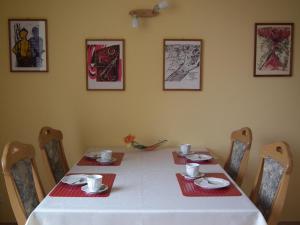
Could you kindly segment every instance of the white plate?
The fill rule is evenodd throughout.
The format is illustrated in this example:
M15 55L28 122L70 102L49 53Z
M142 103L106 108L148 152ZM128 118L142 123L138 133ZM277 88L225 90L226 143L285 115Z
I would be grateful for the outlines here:
M202 188L207 189L217 189L224 188L230 185L230 182L227 180L221 178L211 177L204 177L206 178L201 178L194 180L194 184Z
M108 186L104 184L102 184L102 186L96 191L92 191L94 192L89 191L88 186L88 185L83 186L82 185L81 190L88 194L95 194L104 192L108 190Z
M199 173L199 175L195 177L191 177L185 173L182 173L182 175L185 179L190 180L192 180L197 179L201 177L204 177L206 175L203 173Z
M193 151L188 152L190 153L185 154L179 151L176 152L178 156L183 157L187 156L191 154L195 154L194 153Z
M193 161L197 162L211 160L213 157L211 155L205 154L201 154L198 153L194 154L186 155L185 157L190 160Z
M94 152L89 152L85 153L85 156L92 159L96 159L101 157L101 151L92 151Z
M84 174L75 174L71 175L68 175L64 177L63 177L61 181L66 184L71 185L82 185L87 183L86 179L86 175Z
M105 160L101 158L98 158L95 160L101 164L111 164L117 161L117 159L113 157L112 158L112 159L108 161L109 160Z

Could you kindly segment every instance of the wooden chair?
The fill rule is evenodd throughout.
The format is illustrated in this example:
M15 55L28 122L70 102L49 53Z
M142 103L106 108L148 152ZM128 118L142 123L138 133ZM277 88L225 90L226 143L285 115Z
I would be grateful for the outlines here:
M29 215L44 197L44 193L39 177L37 170L36 164L34 158L34 149L32 145L25 144L18 142L11 142L6 145L3 152L1 161L4 174L4 178L6 186L10 201L15 217L17 221L18 225L24 225Z
M42 152L42 156L45 161L46 169L50 177L50 182L51 182L53 186L60 181L63 176L69 171L69 167L66 159L62 143L63 135L61 131L48 127L44 127L40 130L39 139L39 145Z
M284 204L288 186L290 175L292 171L292 155L289 148L288 144L284 142L278 142L264 146L263 147L261 153L261 157L259 165L259 170L257 175L255 181L254 187L251 193L250 198L262 213L267 221L268 225L277 225Z
M231 135L231 139L230 152L228 157L225 163L224 168L231 177L234 181L235 180L238 185L241 185L242 181L243 178L246 171L249 157L249 152L251 147L252 141L252 133L250 128L246 127L245 127L235 131L233 131Z

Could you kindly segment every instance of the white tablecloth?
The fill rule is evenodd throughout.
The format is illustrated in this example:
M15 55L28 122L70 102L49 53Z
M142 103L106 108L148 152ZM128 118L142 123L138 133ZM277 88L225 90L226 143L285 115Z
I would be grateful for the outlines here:
M160 149L160 150L149 152L142 152L138 150L126 151L121 166L73 166L70 171L72 173L116 173L117 175L113 185L113 189L109 197L102 198L94 197L53 197L47 196L28 218L26 225L201 225L267 225L262 215L243 192L242 196L219 197L187 197L183 196L175 174L178 172L185 172L185 166L173 164L172 149ZM225 172L221 166L217 165L201 165L201 171L206 172ZM125 150L120 148L119 151Z

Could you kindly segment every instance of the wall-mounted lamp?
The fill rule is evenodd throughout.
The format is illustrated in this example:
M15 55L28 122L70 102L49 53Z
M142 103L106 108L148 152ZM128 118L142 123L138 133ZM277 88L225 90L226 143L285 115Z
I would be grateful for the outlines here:
M153 17L158 15L161 9L164 9L168 7L169 5L167 1L161 0L158 4L154 5L153 9L138 9L132 10L128 13L132 16L132 26L133 28L137 28L139 25L139 18L142 17Z

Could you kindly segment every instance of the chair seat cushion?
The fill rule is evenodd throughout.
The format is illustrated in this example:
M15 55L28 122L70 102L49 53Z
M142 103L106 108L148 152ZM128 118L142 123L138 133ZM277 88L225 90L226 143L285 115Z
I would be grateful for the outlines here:
M31 162L28 158L24 160L19 161L11 168L11 172L17 188L19 194L25 210L25 212L27 216L27 218L30 214L35 208L39 203L37 196L37 193L35 187L33 178Z

